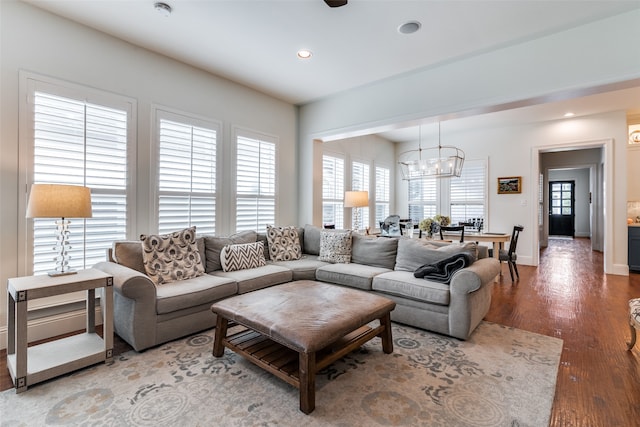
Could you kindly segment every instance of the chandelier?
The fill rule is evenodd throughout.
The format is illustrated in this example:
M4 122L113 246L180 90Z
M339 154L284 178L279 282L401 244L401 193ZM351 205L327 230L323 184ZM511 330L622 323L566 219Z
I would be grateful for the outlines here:
M424 149L421 146L421 124L419 127L419 145L418 149L405 151L399 155L400 160L399 163L403 180L410 180L425 177L443 178L444 177L459 177L461 174L465 156L462 150L452 146L442 146L440 140L440 122L438 122L438 146ZM410 153L418 152L417 159L401 160L405 157L416 157Z

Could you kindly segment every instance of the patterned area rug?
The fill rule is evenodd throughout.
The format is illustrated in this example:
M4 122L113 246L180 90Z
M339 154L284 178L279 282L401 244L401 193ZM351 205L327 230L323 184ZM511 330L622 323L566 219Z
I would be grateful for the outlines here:
M126 352L109 364L98 365L32 387L18 395L11 389L0 394L1 426L67 425L154 426L383 426L546 426L549 422L562 346L561 340L483 321L467 342L400 325L393 324L394 354L382 353L380 340L376 338L358 350L325 369L318 375L316 387L316 409L309 416L299 412L298 390L227 350L222 358L212 357L213 330L169 343L142 353Z

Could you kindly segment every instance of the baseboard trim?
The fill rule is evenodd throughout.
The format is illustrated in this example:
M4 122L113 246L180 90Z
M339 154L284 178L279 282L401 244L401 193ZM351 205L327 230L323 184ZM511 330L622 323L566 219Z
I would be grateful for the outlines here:
M59 335L86 329L86 309L80 309L40 318L36 318L28 321L28 341L31 342L49 338ZM6 325L0 328L0 351L7 348L8 329ZM96 308L96 325L102 325L102 315L99 305Z

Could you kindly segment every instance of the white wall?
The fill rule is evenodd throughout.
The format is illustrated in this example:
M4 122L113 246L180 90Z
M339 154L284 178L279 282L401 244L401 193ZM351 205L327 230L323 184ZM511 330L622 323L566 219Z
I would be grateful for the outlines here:
M226 153L230 145L233 126L237 126L279 137L278 223L297 224L297 180L296 107L253 90L137 47L21 2L0 1L0 50L1 54L0 95L0 242L0 332L6 329L6 279L23 274L24 256L18 252L18 241L24 237L17 224L24 213L18 210L20 197L25 197L26 190L17 188L20 174L18 158L19 146L18 128L19 94L19 75L22 70L134 98L137 102L137 162L131 166L136 170L138 200L134 207L136 221L129 234L134 239L141 233L155 232L149 228L151 183L149 154L151 149L152 105L157 104L221 121L223 129L220 141ZM223 212L217 219L219 233L230 232L234 226L230 212ZM229 206L229 192L222 192L218 205ZM228 173L222 180L222 186L227 185L232 177Z
M300 164L300 222L320 223L318 141L338 135L359 135L397 123L416 123L419 119L444 120L464 116L480 111L493 111L510 102L541 102L580 95L580 90L615 84L636 84L640 76L640 57L630 57L628 53L637 50L636 40L640 39L640 9L545 37L502 49L348 91L301 107L299 115ZM462 146L469 158L489 158L489 203L491 227L523 223L526 227L517 251L526 257L523 262L537 263L537 239L525 230L537 230L538 152L545 149L553 150L562 145L601 139L613 140L615 147L611 152L611 179L605 182L607 194L611 195L610 230L605 236L611 250L605 251L605 272L626 274L626 227L623 223L626 213L626 162L625 151L627 128L625 112L613 114L525 126L499 127L472 131L446 143ZM523 176L523 193L518 195L496 195L496 180L499 176Z

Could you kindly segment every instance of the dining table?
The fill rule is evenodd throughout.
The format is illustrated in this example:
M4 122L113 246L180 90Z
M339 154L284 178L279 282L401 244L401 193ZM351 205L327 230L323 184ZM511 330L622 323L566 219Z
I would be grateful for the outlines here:
M493 257L497 259L499 258L499 251L504 248L504 243L510 241L511 237L510 233L490 232L472 232L464 231L464 240L468 241L485 242L492 243L493 247ZM443 232L443 237L451 239L453 241L458 241L460 237L460 232Z

